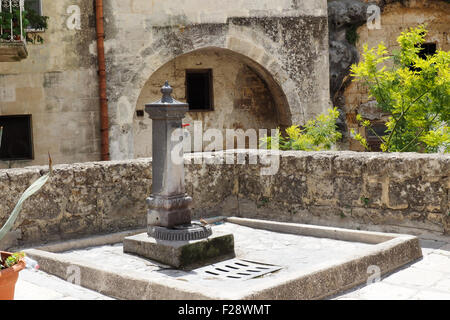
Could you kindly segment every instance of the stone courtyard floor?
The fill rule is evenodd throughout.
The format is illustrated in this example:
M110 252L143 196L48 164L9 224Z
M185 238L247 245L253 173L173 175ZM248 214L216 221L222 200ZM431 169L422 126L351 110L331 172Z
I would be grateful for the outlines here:
M450 243L426 240L420 240L423 255L423 259L409 265L381 279L381 281L365 286L357 288L333 298L339 300L378 300L382 299L391 300L450 300Z
M379 282L357 288L353 290L331 298L337 300L378 300L382 299L393 300L399 299L424 300L450 300L450 243L426 240L420 240L424 258L382 278ZM15 300L108 300L112 298L67 282L59 278L39 271L22 270L16 288Z

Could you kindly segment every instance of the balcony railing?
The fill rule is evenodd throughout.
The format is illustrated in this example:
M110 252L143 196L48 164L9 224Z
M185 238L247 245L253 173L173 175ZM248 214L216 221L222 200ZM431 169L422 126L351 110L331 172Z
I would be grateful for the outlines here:
M0 14L3 13L0 17L2 19L0 27L0 38L4 41L9 41L13 42L16 41L27 42L24 34L23 21L24 4L24 0L0 0L1 4L0 9Z
M0 62L19 61L26 58L28 55L26 47L26 37L23 24L24 0L0 0Z

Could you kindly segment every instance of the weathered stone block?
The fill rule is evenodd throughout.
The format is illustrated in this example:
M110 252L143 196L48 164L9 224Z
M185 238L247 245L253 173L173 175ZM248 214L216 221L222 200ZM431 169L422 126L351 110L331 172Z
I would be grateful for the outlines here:
M318 177L314 175L307 175L307 190L308 190L306 202L313 203L319 205L324 205L335 204L337 200L336 201L335 194L335 189L333 183L333 179L326 179Z
M351 205L352 206L357 205L361 205L361 198L363 186L363 182L361 178L345 177L339 176L334 179L333 184L334 189L338 199L341 206Z
M361 196L365 199L361 200L367 199L367 204L363 202L360 204L368 206L372 208L379 208L383 206L382 195L383 189L383 185L382 183L371 181L369 178L369 180L365 182L365 186L366 192Z
M354 157L354 154L348 154L344 152L336 157L333 161L334 172L338 175L342 175L354 177L361 177L364 167L364 158Z
M418 210L439 211L441 210L441 202L444 195L444 191L441 186L440 182L430 182L423 180L421 176L416 179L409 179L401 181L390 181L389 186L389 205L393 207L398 207L405 208L410 207Z
M269 183L264 184L265 187L270 186L270 188L265 188L272 191L272 194L261 195L261 198L275 203L279 202L288 204L288 206L301 205L303 204L303 200L306 196L307 192L307 185L306 180L301 176L293 174L287 176L281 176L277 177Z
M192 241L172 241L156 240L145 233L134 236L128 237L124 239L124 252L136 254L180 269L186 269L198 267L212 263L232 258L235 256L234 249L234 238L232 234L225 234L215 233L207 239Z

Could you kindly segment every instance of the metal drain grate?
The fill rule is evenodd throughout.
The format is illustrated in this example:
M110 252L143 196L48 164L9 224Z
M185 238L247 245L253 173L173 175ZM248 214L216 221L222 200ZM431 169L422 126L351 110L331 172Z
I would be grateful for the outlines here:
M245 280L260 277L267 274L275 272L283 268L280 266L272 265L251 261L239 259L232 259L215 264L196 270L200 274L202 274L208 277L212 277L224 279L229 280Z

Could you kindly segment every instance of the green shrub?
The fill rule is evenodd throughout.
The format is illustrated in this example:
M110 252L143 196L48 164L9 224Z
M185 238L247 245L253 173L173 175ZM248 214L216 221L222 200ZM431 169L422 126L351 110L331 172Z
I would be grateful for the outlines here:
M22 259L25 257L25 253L21 252L16 252L18 253L14 253L3 261L3 260L0 259L0 270L3 269L9 268L17 264Z
M342 138L341 133L337 131L336 120L339 116L339 113L336 108L333 109L329 109L327 114L322 114L314 119L308 121L303 129L297 125L293 125L285 130L286 136L284 137L278 129L276 140L274 142L272 137L265 137L261 139L260 147L263 148L272 149L272 145L275 142L273 149L288 150L318 151L323 150L330 150L337 141ZM275 146L278 141L278 148Z

